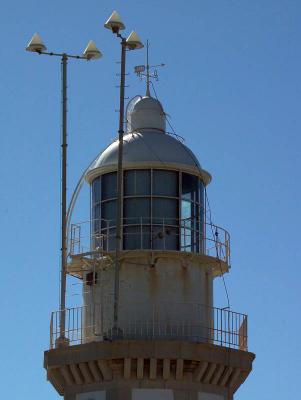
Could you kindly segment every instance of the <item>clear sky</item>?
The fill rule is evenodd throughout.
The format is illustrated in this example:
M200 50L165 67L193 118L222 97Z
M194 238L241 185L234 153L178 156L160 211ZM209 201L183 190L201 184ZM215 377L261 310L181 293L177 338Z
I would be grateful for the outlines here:
M43 351L48 348L50 312L58 308L60 199L60 60L28 53L23 50L34 32L39 32L50 50L81 52L90 38L95 40L104 55L102 60L92 63L69 61L69 195L86 165L116 136L118 124L118 76L119 44L111 33L103 28L103 23L114 9L119 11L129 31L135 28L144 42L148 38L151 43L151 63L164 63L156 89L177 133L184 137L199 159L202 166L213 174L213 181L208 190L214 222L230 230L232 242L232 270L226 277L232 309L249 314L249 350L257 354L253 371L236 396L237 400L269 399L296 399L300 397L300 280L301 276L299 255L300 243L300 113L301 99L300 72L301 2L291 0L193 0L111 1L32 0L22 1L11 0L2 3L0 17L1 43L0 49L1 69L0 121L1 125L1 246L2 250L1 309L1 397L52 400L59 397L46 379L43 363ZM144 86L133 73L134 65L144 63L146 51L128 53L127 96L131 97L144 92ZM226 297L220 279L217 279L215 296L217 306L226 306Z

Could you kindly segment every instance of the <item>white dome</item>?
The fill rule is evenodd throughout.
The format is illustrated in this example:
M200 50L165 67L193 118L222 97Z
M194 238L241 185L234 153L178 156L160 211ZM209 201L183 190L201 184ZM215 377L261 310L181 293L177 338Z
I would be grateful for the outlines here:
M148 96L142 97L138 96L133 99L130 102L127 109L127 132L133 132L140 131L144 129L157 129L165 133L166 127L166 119L164 110L161 104L158 100Z
M137 96L129 102L127 109L127 132L124 137L123 148L123 169L138 168L159 168L174 169L189 172L200 176L206 185L212 180L210 174L201 168L197 158L190 149L177 139L169 134L165 133L166 126L165 114L161 103L157 100L148 96L143 97ZM118 160L118 140L115 140L100 154L90 167L86 177L89 182L101 174L111 171L116 171Z
M211 179L210 175L202 169L196 157L188 147L172 136L155 130L143 130L143 132L128 133L124 136L123 153L123 168L143 168L147 167L152 168L173 168L179 170L188 171L202 176L204 182L209 183ZM88 181L90 181L102 173L117 169L118 155L118 140L116 140L105 149L91 166L87 174Z

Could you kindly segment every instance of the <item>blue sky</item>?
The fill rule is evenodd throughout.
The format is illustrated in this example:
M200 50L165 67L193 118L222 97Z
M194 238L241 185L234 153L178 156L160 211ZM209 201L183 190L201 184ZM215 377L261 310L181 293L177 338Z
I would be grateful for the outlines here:
M232 271L226 278L232 309L249 314L249 349L257 354L253 372L236 395L237 400L299 398L300 354L300 262L297 254L300 247L300 112L301 88L300 83L301 59L300 55L301 5L300 1L260 0L192 0L188 2L165 0L141 1L33 1L19 2L12 0L2 4L0 19L1 41L0 54L1 59L0 134L2 193L1 197L2 291L1 371L3 397L13 392L15 398L52 400L59 397L46 379L43 367L43 352L49 344L49 319L51 311L58 308L59 273L60 125L60 60L28 53L23 50L33 33L39 32L50 50L80 53L90 39L94 39L105 56L99 62L69 61L69 195L86 165L117 135L118 77L119 46L115 38L102 26L114 8L118 10L127 26L127 32L135 29L143 40L149 39L151 43L151 63L165 63L155 88L177 133L184 137L199 159L202 166L213 174L213 181L208 190L214 222L230 230L232 242ZM145 62L144 50L128 54L127 96L131 97L144 92L144 86L133 74L133 66ZM216 283L216 306L226 306L226 298L220 278Z

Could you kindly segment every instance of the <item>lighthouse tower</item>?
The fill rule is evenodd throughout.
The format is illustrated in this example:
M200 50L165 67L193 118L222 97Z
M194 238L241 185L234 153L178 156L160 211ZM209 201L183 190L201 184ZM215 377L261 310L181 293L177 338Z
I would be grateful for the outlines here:
M205 189L212 177L201 165L191 150L178 138L166 132L166 117L162 104L147 92L147 96L137 96L130 101L127 108L127 131L123 140L122 192L117 194L118 141L114 141L98 156L85 173L85 179L90 186L91 194L90 221L70 224L68 273L82 281L83 291L83 306L64 310L66 321L64 346L58 344L60 311L52 313L50 349L45 352L45 366L48 378L60 395L69 400L229 400L250 373L254 356L247 348L247 316L226 308L220 309L213 307L213 280L230 270L230 238L227 231L206 219ZM116 253L116 215L118 195L122 200L121 231L121 250ZM118 275L116 271L116 254L118 258Z

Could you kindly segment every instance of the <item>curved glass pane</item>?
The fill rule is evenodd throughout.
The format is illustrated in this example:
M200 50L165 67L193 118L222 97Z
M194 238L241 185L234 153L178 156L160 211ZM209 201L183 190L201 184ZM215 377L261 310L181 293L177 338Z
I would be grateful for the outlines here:
M186 173L182 173L182 198L186 200L198 202L199 200L199 180L197 176L191 175Z
M116 172L114 172L103 175L101 179L101 200L111 199L117 197L117 176Z
M103 227L108 225L109 226L115 226L116 224L116 200L112 200L110 201L102 202L101 206L101 210L102 226Z
M94 204L99 202L100 200L100 177L99 177L95 179L94 180L92 184L92 203Z
M179 250L179 231L178 227L168 226L161 224L152 224L152 249L157 250Z
M92 213L93 231L94 232L99 232L100 228L100 204L97 204L93 206Z
M201 210L203 214L203 184L198 177L186 173L182 173L182 185L181 208L181 250L184 251L195 252L200 253L200 248L203 249L203 239L204 221Z
M178 197L178 172L173 171L161 170L153 170L153 195L158 196L165 196Z
M124 225L132 224L149 223L148 221L151 213L150 198L125 198L124 201Z
M131 250L147 249L151 249L151 229L150 225L131 225L133 226L128 226L124 227L124 232L123 239L124 249Z
M150 191L151 182L150 177L151 175L150 170L129 170L124 172L124 196L146 195L150 195L151 189Z
M164 198L153 198L152 202L153 222L154 223L163 223L163 219L166 225L177 225L178 223L178 200L176 199Z
M182 184L179 191L179 172L164 170L141 170L124 170L123 227L123 248L128 250L143 249L166 250L177 250L200 253L204 251L204 185L198 177L187 173L182 173ZM110 251L115 249L116 199L117 173L113 172L101 176L95 179L92 184L92 227L95 245L103 246Z

